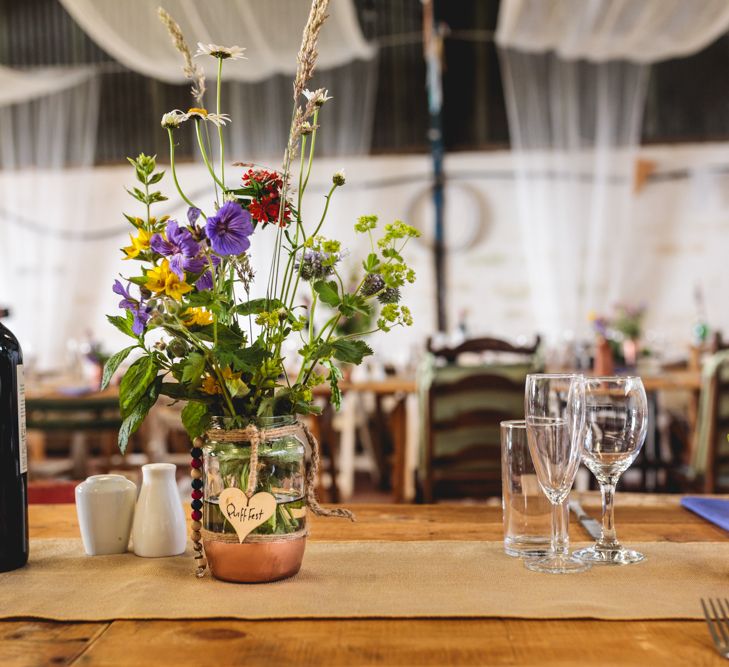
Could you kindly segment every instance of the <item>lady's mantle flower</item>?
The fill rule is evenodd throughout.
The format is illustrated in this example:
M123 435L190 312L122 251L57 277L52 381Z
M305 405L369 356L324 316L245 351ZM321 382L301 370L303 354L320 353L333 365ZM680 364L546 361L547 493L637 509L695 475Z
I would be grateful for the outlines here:
M183 295L194 288L185 282L180 280L176 274L171 270L169 261L165 258L160 265L152 268L146 274L147 280L145 287L151 291L157 293L163 293L177 301L180 301Z
M254 231L251 219L251 215L235 202L225 202L218 211L216 215L207 219L205 230L213 250L220 255L239 255L245 252L250 246L249 238Z
M195 55L196 57L202 55L209 55L216 58L227 59L246 59L244 54L245 48L237 46L226 47L214 44L204 44L198 41L198 50Z
M151 234L143 228L139 228L137 236L133 237L130 233L130 239L131 245L124 248L123 249L126 255L125 259L130 259L135 258L142 252L150 248L150 244Z
M189 271L193 273L200 273L205 267L205 259L199 256L200 247L188 229L179 226L175 220L170 220L167 224L164 236L160 234L156 234L151 238L150 243L152 250L169 259L170 268L180 280L184 280L184 271Z
M137 336L142 335L147 324L150 318L150 308L144 305L142 301L133 298L128 291L129 285L125 289L119 280L115 280L112 291L122 297L122 301L119 303L119 307L132 312L133 318L132 330Z

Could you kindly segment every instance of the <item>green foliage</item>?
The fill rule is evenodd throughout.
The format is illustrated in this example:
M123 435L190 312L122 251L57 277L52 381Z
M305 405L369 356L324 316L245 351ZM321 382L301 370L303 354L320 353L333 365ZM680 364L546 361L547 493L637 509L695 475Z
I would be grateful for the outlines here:
M337 307L340 302L339 292L335 281L331 280L332 281L319 281L313 284L313 289L318 295L321 301L333 307Z
M191 440L199 436L203 435L210 423L209 407L203 403L193 401L189 401L182 410L181 416L183 425Z
M139 337L132 331L133 321L133 316L131 312L127 310L126 317L118 316L111 316L107 315L107 320L120 331L126 335L136 339Z
M144 356L134 362L126 372L121 382L119 396L122 418L131 415L141 398L146 395L151 384L155 381L159 369L154 357L150 355Z
M122 363L128 356L132 350L136 349L137 346L135 345L123 349L110 357L105 364L104 367L102 379L101 388L103 390L107 388L112 377Z
M118 436L118 443L121 453L125 453L129 438L136 432L146 417L149 411L155 403L159 395L161 381L155 380L144 389L144 390L138 398L131 409L124 417ZM121 384L123 384L129 372L128 372Z

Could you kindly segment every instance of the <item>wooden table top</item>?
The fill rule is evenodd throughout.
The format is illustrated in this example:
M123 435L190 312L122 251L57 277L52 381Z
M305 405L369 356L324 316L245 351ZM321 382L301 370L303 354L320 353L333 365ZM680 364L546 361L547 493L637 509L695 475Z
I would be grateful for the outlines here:
M25 620L0 622L0 662L5 665L168 665L183 666L272 665L540 665L725 665L713 648L704 621L634 621L473 619L389 619L385 620L321 620L251 621L229 620L175 621L125 621L86 623L66 623ZM312 541L385 540L501 540L501 507L458 505L454 506L358 505L356 523L316 518L312 519ZM678 497L617 494L617 528L623 541L725 541L728 534L678 506ZM78 537L78 526L73 505L30 506L31 537ZM587 511L597 517L596 495L587 493L582 499ZM572 539L585 541L589 537L574 521L571 530Z

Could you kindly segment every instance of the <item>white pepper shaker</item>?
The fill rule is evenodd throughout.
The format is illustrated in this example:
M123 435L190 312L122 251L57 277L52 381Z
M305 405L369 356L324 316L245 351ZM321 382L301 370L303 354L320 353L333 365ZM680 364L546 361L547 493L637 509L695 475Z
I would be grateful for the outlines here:
M187 541L185 517L181 499L176 484L175 477L176 465L169 463L154 463L142 466L143 481L136 507L132 532L133 550L136 555L144 557L162 557L182 554L185 550Z
M75 488L76 507L82 539L86 553L92 556L123 553L127 552L135 505L136 493L136 485L122 475L95 475L88 478Z

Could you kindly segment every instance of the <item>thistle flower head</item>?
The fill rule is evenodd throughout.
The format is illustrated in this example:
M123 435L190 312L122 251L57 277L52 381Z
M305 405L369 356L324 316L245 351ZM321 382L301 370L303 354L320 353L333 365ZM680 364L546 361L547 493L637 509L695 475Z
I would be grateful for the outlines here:
M366 297L376 294L385 288L385 282L382 276L378 273L370 273L366 275L361 288L361 294Z
M399 302L401 297L400 290L397 288L386 288L377 297L381 304L395 304Z

